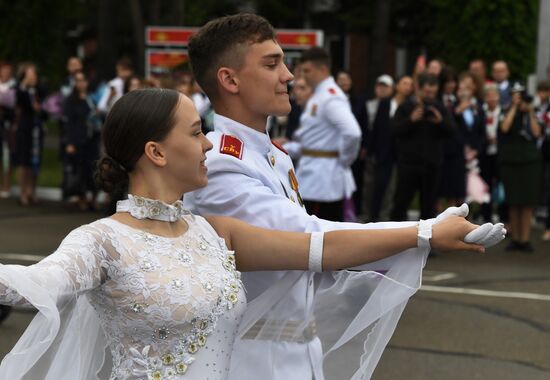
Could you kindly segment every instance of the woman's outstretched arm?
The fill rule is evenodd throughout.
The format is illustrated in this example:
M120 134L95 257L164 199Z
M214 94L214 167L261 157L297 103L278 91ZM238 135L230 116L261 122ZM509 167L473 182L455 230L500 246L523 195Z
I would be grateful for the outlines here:
M226 241L229 248L236 251L237 268L241 271L280 270L308 270L310 243L311 234L268 230L252 226L232 218L215 216L206 219ZM406 227L393 229L375 230L345 230L326 232L324 238L322 266L323 270L335 270L352 267L380 260L408 249L417 247L418 227ZM444 251L462 250L484 252L484 246L464 243L464 237L479 226L470 223L461 217L452 216L434 225L430 243L432 248Z

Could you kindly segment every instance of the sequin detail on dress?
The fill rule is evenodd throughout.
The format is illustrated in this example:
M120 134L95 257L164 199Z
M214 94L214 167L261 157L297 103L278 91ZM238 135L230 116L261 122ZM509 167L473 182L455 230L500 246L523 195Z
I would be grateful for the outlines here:
M188 210L183 209L183 202L179 200L172 204L168 204L158 200L155 200L129 194L128 199L119 201L118 200L116 208L117 212L129 212L134 217L138 219L148 219L172 222L174 222L180 219L185 215L192 215Z
M186 233L176 238L164 237L144 232L108 218L80 227L69 234L56 252L32 267L26 268L28 276L51 292L58 292L61 296L82 294L96 311L111 353L113 366L110 380L164 380L201 379L224 380L228 377L230 357L238 326L246 305L246 299L235 263L234 253L228 249L204 218L185 214L184 219L189 227ZM23 304L27 301L4 284L9 283L0 277L0 298L3 302Z

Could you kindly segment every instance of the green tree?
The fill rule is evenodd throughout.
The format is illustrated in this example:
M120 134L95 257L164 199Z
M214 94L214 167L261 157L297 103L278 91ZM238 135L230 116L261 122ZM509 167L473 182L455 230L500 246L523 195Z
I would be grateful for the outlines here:
M0 12L3 20L0 24L0 59L6 59L13 62L30 61L36 62L41 72L46 74L52 84L60 81L64 74L65 61L69 53L67 47L67 30L74 26L74 22L78 18L81 8L78 2L70 2L62 0L47 0L43 1L24 0L0 2Z
M536 39L538 16L538 0L517 1L513 0L471 0L458 2L451 0L407 0L393 3L398 3L394 9L394 38L397 43L412 48L424 48L430 57L439 57L459 69L466 69L469 61L475 58L483 58L487 63L502 58L508 62L513 76L523 78L534 71L536 56Z

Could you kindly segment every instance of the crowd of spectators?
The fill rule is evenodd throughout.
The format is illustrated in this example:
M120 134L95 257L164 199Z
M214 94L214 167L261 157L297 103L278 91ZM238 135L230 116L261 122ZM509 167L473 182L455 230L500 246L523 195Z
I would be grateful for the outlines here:
M377 78L371 100L354 91L351 73L342 70L335 73L335 81L349 99L351 108L362 130L361 148L352 169L357 188L351 200L355 213L366 221L403 220L417 198L421 218L430 218L446 207L464 202L477 204L476 221L493 221L497 218L508 224L511 239L508 249L531 252L530 234L535 208L550 204L550 84L549 79L539 80L535 97L530 96L522 84L511 80L507 62L493 61L489 74L483 59L471 60L468 70L458 73L440 58L426 62L419 59L413 73L394 78L386 73ZM82 210L97 209L97 190L93 181L94 163L101 153L100 133L103 121L113 104L126 92L149 86L174 88L192 99L200 113L205 133L212 129L213 112L209 101L188 72L176 72L166 81L136 76L129 59L118 60L116 67L116 77L106 83L98 83L87 75L78 56L67 59L67 77L58 91L45 92L37 65L24 61L16 66L4 61L0 63L0 199L16 195L20 206L28 207L38 202L36 188L42 162L46 121L54 119L59 126L59 155L63 169L62 197ZM291 140L300 123L300 115L313 91L301 75L299 65L294 68L295 78L291 85L292 111L286 120L276 119L275 123L284 124L286 139ZM550 240L550 213L546 212L547 218L543 239Z
M530 96L521 81L512 81L507 63L501 60L493 62L489 75L485 61L478 59L471 60L468 70L458 73L440 58L426 62L420 58L412 73L395 78L387 74L379 76L375 83L373 98L368 99L352 91L353 78L345 71L336 72L335 81L349 98L350 106L362 129L362 148L353 166L353 172L358 189L354 195L354 206L360 218L366 221L405 220L416 198L421 218L431 218L448 206L468 203L472 205L476 222L493 222L497 219L507 224L510 238L507 250L532 252L531 229L537 206L546 214L546 228L542 239L550 240L550 120L550 78L543 79L538 82L535 96ZM295 72L294 101L286 137L292 139L295 121L299 120L300 104L304 104L304 85L298 66Z
M155 78L141 78L134 73L132 62L126 58L121 58L116 64L116 77L104 83L97 83L83 67L82 61L76 56L68 58L66 68L67 76L58 90L47 92L36 65L30 62L22 62L17 65L4 61L0 65L0 198L16 196L20 206L27 207L39 202L36 190L42 162L46 121L59 126L58 153L63 173L61 187L63 199L80 210L94 210L101 206L97 202L98 191L94 179L94 165L100 155L101 147L100 135L104 120L111 107L123 94L136 89L147 87L171 87L192 98L200 113L205 131L212 128L212 111L209 101L188 72L174 72L160 80Z

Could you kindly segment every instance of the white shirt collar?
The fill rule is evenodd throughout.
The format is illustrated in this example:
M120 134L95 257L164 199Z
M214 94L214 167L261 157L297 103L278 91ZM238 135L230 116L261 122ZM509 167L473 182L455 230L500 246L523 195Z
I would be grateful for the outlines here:
M498 86L500 90L504 90L508 88L509 84L509 82L510 81L506 80L501 82L498 84Z
M330 76L326 78L317 85L314 92L317 93L321 93L319 92L324 91L329 88L332 87L337 88L334 86L337 86L332 76Z

